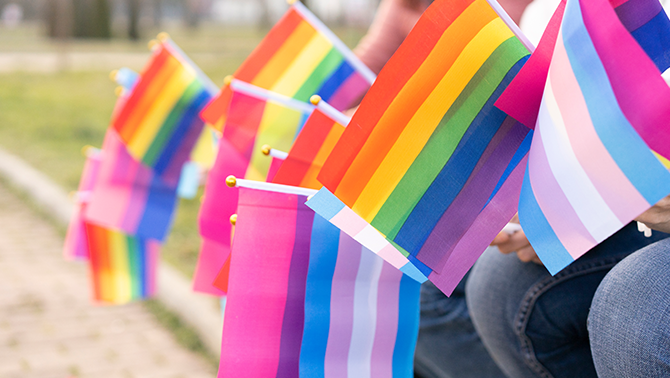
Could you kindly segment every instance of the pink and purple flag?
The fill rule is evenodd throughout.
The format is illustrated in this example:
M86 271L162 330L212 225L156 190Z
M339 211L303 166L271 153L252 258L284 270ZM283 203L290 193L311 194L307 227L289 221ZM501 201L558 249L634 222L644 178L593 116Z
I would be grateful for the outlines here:
M102 147L100 168L84 215L86 221L101 226L121 231L129 235L163 241L166 237L172 222L177 199L176 192L176 182L172 184L166 182L150 169L134 159L128 152L125 146L114 130L110 128L107 133Z
M216 160L207 179L203 201L199 216L200 233L204 241L194 279L194 290L217 295L221 293L219 289L212 287L212 281L228 258L231 227L228 219L235 211L237 204L237 188L227 188L225 181L230 174L236 177L265 181L269 172L271 162L262 152L261 146L269 144L278 149L288 150L313 109L312 105L262 90L234 80L231 86L233 93Z
M75 207L67 229L64 246L64 258L71 260L87 260L89 256L88 246L86 238L84 215L87 204L90 199L91 193L99 171L101 160L101 151L95 148L85 148L86 160L79 183L78 190L75 194Z

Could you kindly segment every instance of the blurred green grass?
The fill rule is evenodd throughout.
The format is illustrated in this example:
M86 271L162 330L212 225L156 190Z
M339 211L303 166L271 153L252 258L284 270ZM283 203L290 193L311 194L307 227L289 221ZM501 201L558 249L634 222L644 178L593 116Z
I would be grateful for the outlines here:
M116 98L114 94L115 84L110 81L107 72L96 71L80 72L61 71L46 74L42 73L14 72L0 74L0 146L24 159L69 191L76 190L84 161L80 148L88 144L100 148ZM268 31L251 27L230 28L212 24L205 24L195 31L174 25L165 29L176 43L192 58L215 83L220 84L226 75L233 73ZM41 25L28 24L14 30L0 29L0 54L11 52L128 52L147 53L147 38L140 43L119 39L107 41L70 41L64 46L44 38ZM200 204L199 195L196 200L181 200L176 215L173 229L163 248L163 259L191 278L196 265L200 242L197 230L197 215ZM361 29L337 28L335 32L348 46L354 46L363 34ZM156 30L144 33L153 36L157 34Z

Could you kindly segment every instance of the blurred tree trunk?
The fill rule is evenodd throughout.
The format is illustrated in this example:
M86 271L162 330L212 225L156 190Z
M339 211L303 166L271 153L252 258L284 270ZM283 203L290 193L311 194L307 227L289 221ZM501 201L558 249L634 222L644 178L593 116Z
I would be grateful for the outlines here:
M74 20L74 36L81 38L94 38L109 39L111 36L111 10L108 0L73 0Z
M46 20L48 28L48 33L49 37L57 39L66 39L72 37L74 29L73 21L74 22L73 13L74 15L72 0L48 0L46 10Z
M267 0L258 0L257 3L258 3L261 10L261 12L260 23L262 27L268 27L272 26L272 22L271 17L270 8Z
M162 0L154 0L152 1L153 5L153 11L152 13L153 17L153 21L154 27L159 28L160 28L162 19Z
M140 0L127 0L128 10L129 27L128 31L128 35L131 40L136 41L140 39L139 25L140 9Z
M182 1L184 13L184 19L187 26L194 29L198 27L200 22L201 12L201 0L184 0Z

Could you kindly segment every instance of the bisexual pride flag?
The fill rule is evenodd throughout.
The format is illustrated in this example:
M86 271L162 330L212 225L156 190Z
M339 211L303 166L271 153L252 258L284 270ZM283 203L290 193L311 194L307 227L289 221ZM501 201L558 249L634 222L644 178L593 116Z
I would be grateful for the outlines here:
M315 106L271 92L233 79L230 85L233 91L233 95L226 124L219 145L219 149L216 160L208 176L202 204L199 215L199 231L204 240L194 278L194 290L214 294L221 292L210 285L229 256L231 226L228 220L237 207L237 188L227 188L225 181L229 175L260 181L266 181L270 166L270 161L262 152L261 146L269 144L280 149L288 150Z
M531 130L492 106L529 57L529 50L515 35L503 18L484 0L437 0L431 5L382 71L323 167L318 179L342 203L315 210L327 218L348 209L365 222L356 227L356 239L374 251L388 249L379 242L379 233L413 265L445 292L451 292L489 242L514 214L523 171L523 160L530 144ZM328 195L324 194L321 203L328 204Z
M342 41L338 38L300 2L296 1L234 74L236 79L304 102L308 101L312 95L316 94L339 110L348 109L363 96L375 79L374 73L361 62ZM202 117L210 124L221 130L226 117L233 92L225 85L220 94L202 113Z
M670 193L670 177L668 161L670 155L670 91L655 62L635 38L637 32L627 29L631 19L619 19L621 13L606 0L568 0L556 37L545 83L519 204L519 218L527 237L550 272L555 274ZM637 15L643 20L647 9L641 6ZM630 1L630 6L644 3Z

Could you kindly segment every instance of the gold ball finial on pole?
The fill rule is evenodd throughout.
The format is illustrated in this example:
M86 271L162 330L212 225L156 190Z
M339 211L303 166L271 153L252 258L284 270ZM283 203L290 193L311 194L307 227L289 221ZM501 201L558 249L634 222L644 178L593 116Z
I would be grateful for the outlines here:
M224 78L224 86L229 86L232 82L234 78L233 75L229 75Z
M84 157L87 157L90 150L94 148L94 147L90 145L86 145L82 147L81 152Z
M292 5L298 1L296 0L287 0L287 4L290 5Z
M157 35L157 39L162 42L165 42L171 38L167 32L162 32Z
M124 88L121 86L117 86L115 89L115 95L118 97L122 95L124 91Z
M237 221L237 214L234 214L230 216L230 221L231 225L235 226Z
M158 46L159 42L157 41L159 40L153 39L148 42L148 46L149 50L154 50L154 48Z
M112 70L109 75L110 80L114 82L116 82L116 78L119 72L119 70Z
M237 184L237 180L235 176L231 175L226 178L226 185L231 188L236 186Z
M271 146L266 144L262 146L261 151L265 156L269 156L272 148L271 147Z
M316 106L320 103L322 99L319 95L313 95L312 97L311 95L310 102L314 105Z

